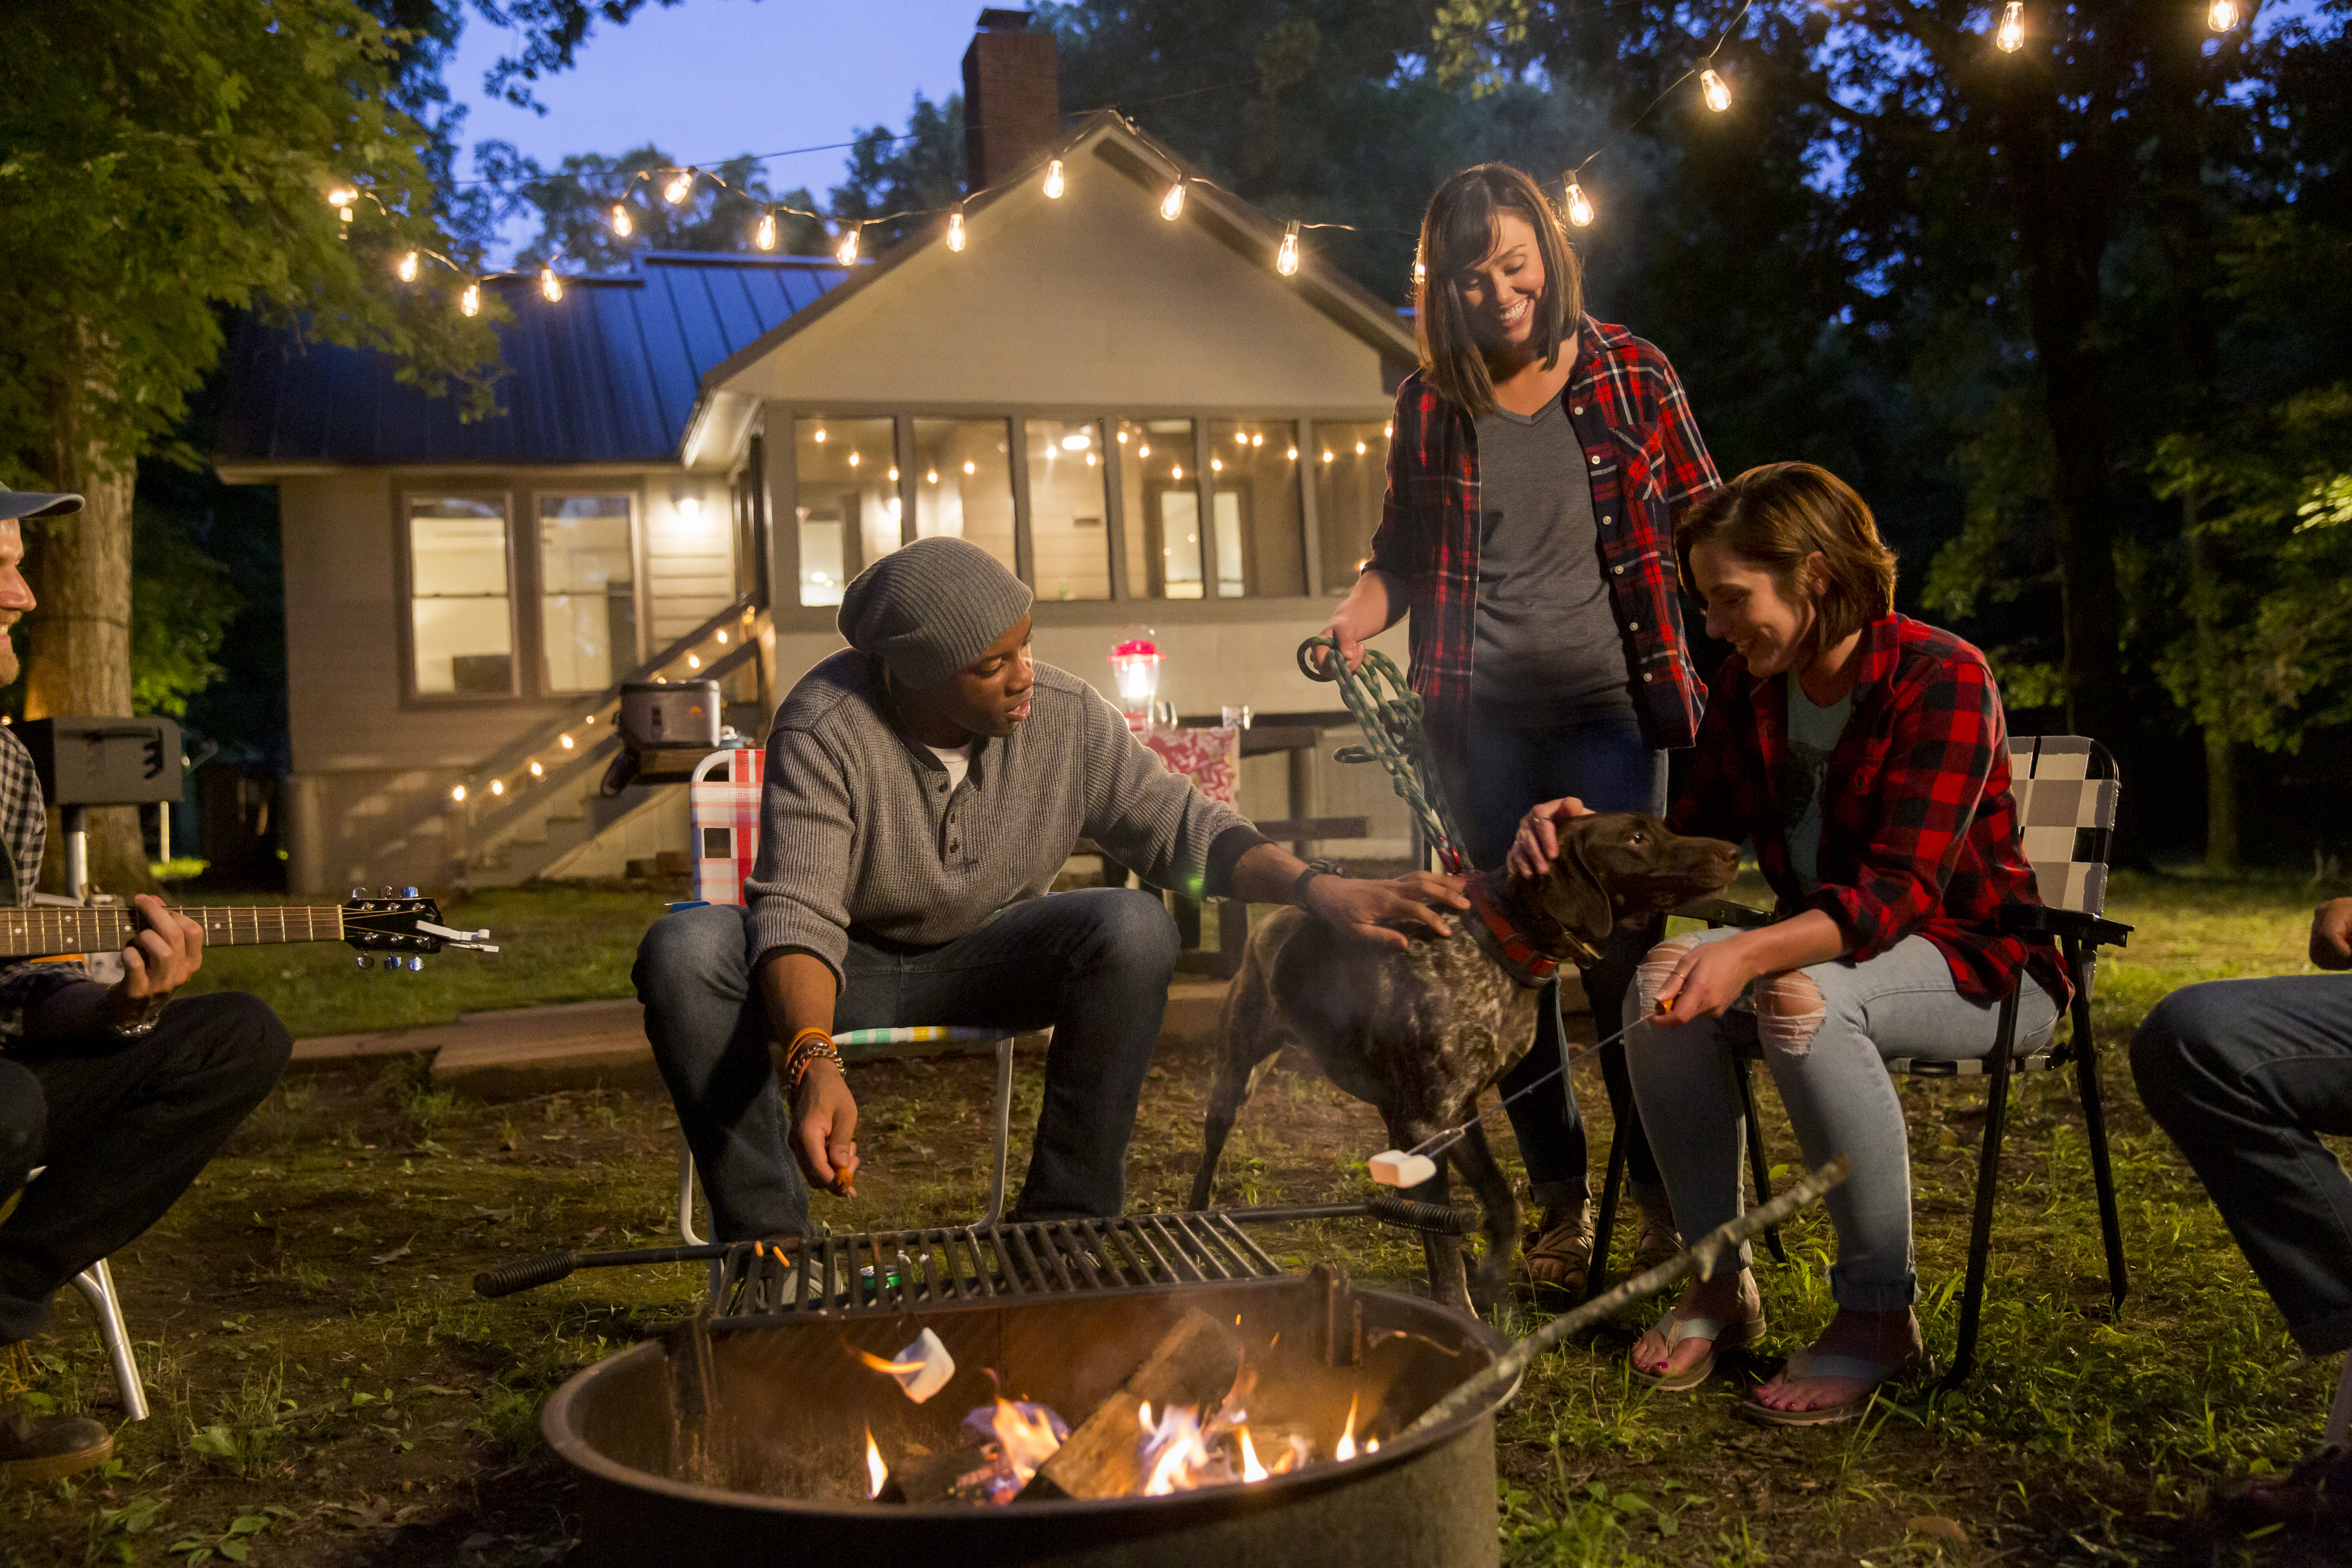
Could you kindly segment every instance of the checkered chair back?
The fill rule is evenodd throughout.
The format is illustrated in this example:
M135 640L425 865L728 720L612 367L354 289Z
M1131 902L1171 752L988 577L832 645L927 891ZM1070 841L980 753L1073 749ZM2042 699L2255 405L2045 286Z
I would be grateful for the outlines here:
M765 750L747 746L714 752L697 766L688 784L689 816L694 855L693 898L713 904L742 904L742 886L757 858Z
M2010 742L2011 782L2022 851L2033 868L2040 897L2045 906L2094 915L2103 913L2119 787L2116 764L2105 748L2091 738L2069 735L2012 736Z

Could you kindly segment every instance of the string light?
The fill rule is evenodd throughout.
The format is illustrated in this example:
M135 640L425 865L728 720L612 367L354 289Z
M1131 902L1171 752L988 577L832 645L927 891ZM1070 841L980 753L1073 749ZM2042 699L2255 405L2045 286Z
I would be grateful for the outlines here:
M852 225L844 231L835 250L836 258L840 264L845 267L852 265L856 261L859 247L859 226Z
M541 778L544 776L544 770L542 764L535 759L529 763L529 772L533 778Z
M541 289L545 298L551 303L560 301L563 295L563 285L551 265L542 268L540 281Z
M1278 250L1276 263L1276 272L1285 277L1296 276L1300 264L1299 247L1300 222L1295 219L1289 221Z
M505 787L502 780L494 779L489 786L494 796L502 796L505 792Z
M462 803L466 800L467 793L466 786L461 784L452 787L451 795L454 802Z
M2240 11L2236 0L2211 0L2208 14L2209 26L2216 33L2227 32L2236 26L2240 18Z
M2008 0L1996 36L1997 46L2005 52L2017 52L2022 47L2024 32L2023 0Z
M663 196L672 205L682 205L692 192L696 172L690 168L677 171L664 188Z
M419 268L419 257L416 251L412 250L404 254L397 265L396 275L402 282L413 282L417 279Z
M1594 218L1594 209L1577 181L1571 177L1567 183L1566 196L1567 214L1572 225L1580 227L1591 225Z
M1171 185L1159 205L1159 215L1165 220L1173 221L1179 218L1182 211L1186 195L1183 182L1180 179Z
M1701 88L1705 101L1710 110L1718 113L1727 111L1731 104L1731 93L1724 79L1714 68L1706 68L1701 72ZM2216 0L2218 5L2227 0Z
M1045 195L1050 199L1057 199L1064 195L1066 187L1063 161L1057 158L1049 162L1044 182L1043 188Z
M754 238L755 245L763 251L772 251L777 246L777 224L775 215L772 211L763 214L756 228Z
M575 743L572 737L568 734L560 735L560 743L566 750L574 749Z
M945 242L951 252L962 252L968 242L963 212L960 208L950 216Z
M462 315L470 318L478 316L480 307L480 292L478 283L468 281L459 296L459 308Z
M616 203L610 208L610 225L615 236L625 239L630 237L634 232L635 226L625 204Z

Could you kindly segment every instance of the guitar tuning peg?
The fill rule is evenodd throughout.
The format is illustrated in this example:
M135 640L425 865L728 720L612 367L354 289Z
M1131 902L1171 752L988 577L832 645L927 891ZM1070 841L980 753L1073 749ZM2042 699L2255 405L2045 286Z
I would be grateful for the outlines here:
M373 961L369 955L365 953L357 954L356 963L358 967L363 970L371 968L373 964Z
M354 900L367 899L367 889L363 887L355 885L351 889L351 896Z
M405 886L401 889L400 897L406 900L414 900L419 897L419 889L414 886Z
M411 956L406 961L406 968L413 973L421 971L424 966L424 959L419 956Z
M395 889L391 884L383 885L380 896L386 899L390 899L395 896Z

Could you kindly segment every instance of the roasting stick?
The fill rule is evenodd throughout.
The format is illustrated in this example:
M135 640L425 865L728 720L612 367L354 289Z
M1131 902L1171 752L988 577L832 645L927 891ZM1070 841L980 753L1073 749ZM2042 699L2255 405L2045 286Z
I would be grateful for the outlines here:
M1485 1405L1496 1393L1515 1384L1540 1353L1562 1339L1601 1321L1633 1300L1659 1292L1695 1270L1710 1277L1717 1261L1769 1227L1777 1226L1843 1183L1850 1173L1849 1156L1841 1152L1771 1201L1716 1228L1672 1258L1554 1320L1507 1350L1488 1367L1425 1409L1399 1436L1431 1428Z

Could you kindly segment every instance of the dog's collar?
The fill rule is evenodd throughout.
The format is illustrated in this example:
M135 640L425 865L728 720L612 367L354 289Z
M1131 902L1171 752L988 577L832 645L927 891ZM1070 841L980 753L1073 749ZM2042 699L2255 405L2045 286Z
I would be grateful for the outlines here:
M1538 950L1508 921L1494 900L1485 879L1474 876L1465 882L1465 890L1478 919L1464 922L1482 949L1520 985L1532 988L1543 984L1555 975L1559 963ZM1599 962L1600 954L1592 946L1564 929L1560 932L1577 962L1589 964Z

